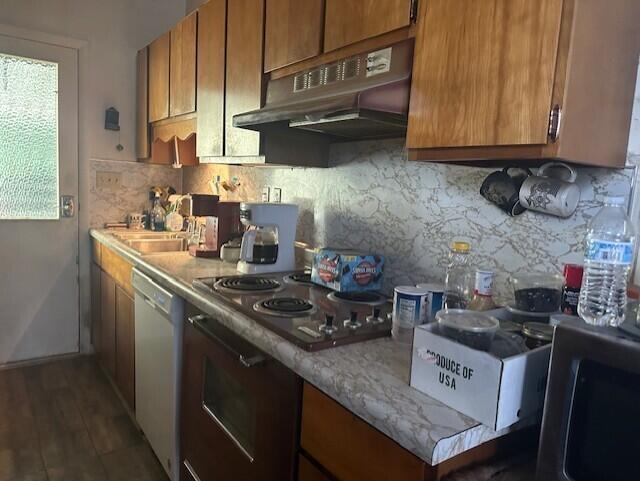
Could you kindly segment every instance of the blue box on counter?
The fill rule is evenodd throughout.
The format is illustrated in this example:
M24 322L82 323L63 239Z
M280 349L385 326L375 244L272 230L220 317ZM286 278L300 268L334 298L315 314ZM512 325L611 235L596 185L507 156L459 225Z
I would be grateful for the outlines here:
M341 292L379 291L382 287L382 281L384 262L384 256L363 253L352 250L322 248L315 251L311 277L313 283Z

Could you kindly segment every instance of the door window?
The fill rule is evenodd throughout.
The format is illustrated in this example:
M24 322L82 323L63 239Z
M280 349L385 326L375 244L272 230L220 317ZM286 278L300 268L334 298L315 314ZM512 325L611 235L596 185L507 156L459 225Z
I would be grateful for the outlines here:
M255 400L247 389L231 375L207 358L205 364L203 403L205 409L233 441L251 460L254 456L255 446L255 431L256 409Z
M0 53L0 219L59 219L58 200L59 196L58 155L58 63L10 55Z

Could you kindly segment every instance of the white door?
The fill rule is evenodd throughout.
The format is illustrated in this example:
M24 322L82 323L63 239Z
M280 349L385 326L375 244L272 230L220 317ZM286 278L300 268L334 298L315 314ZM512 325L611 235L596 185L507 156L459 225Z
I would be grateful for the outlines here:
M78 241L78 216L66 217L61 205L61 196L73 196L77 204L78 181L78 97L77 50L0 35L0 365L12 362L69 353L78 352L79 336Z

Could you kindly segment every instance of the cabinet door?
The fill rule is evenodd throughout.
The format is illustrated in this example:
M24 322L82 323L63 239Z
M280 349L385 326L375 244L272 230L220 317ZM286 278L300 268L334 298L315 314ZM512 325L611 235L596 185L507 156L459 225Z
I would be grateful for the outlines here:
M197 21L197 12L194 12L181 20L171 31L170 66L170 92L169 99L170 105L169 116L172 117L196 111L196 43Z
M136 79L136 157L139 159L147 159L150 155L149 128L149 119L148 114L149 110L148 97L148 48L146 47L138 51L136 59L136 70L137 74Z
M314 459L338 479L347 481L382 480L424 481L429 467L414 455L309 384L305 382L304 386L300 446Z
M326 0L325 31L324 48L325 52L333 50L407 26L411 23L412 0ZM452 8L452 12L457 12L458 8Z
M307 459L305 455L299 455L298 481L333 481L328 477Z
M322 52L324 0L306 0L302 2L298 0L266 0L265 53L265 73L318 55Z
M429 0L422 8L416 41L407 142L409 148L426 148L542 144L546 144L561 17L562 0L541 0L534 2L527 0Z
M197 81L198 105L196 147L196 153L197 157L220 156L224 155L223 147L224 139L225 50L226 30L226 0L210 0L198 9Z
M115 333L116 337L116 373L115 380L121 394L128 404L131 410L135 410L135 349L134 300L121 288L116 285L116 329Z
M90 268L91 322L91 341L95 351L98 353L100 349L101 335L100 337L101 321L101 268L94 262L92 262Z
M227 8L228 12L227 21L227 49L225 135L225 156L253 156L260 155L260 133L233 127L233 115L261 108L263 93L263 30L264 0L235 0L228 2Z
M169 117L169 87L170 61L170 33L167 32L155 40L149 45L148 74L149 113L148 118L149 122L153 122L164 119Z
M98 354L99 361L105 370L115 379L116 369L116 324L115 320L116 316L116 285L114 279L102 270L100 279L101 295L101 311L100 334L100 348Z

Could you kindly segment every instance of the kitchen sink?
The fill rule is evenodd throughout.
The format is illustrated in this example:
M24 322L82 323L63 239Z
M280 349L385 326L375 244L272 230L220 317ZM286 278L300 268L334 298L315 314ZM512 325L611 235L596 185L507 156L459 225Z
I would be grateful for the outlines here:
M141 254L147 254L169 252L178 252L187 250L187 242L185 238L181 237L177 238L158 238L128 239L124 243Z

